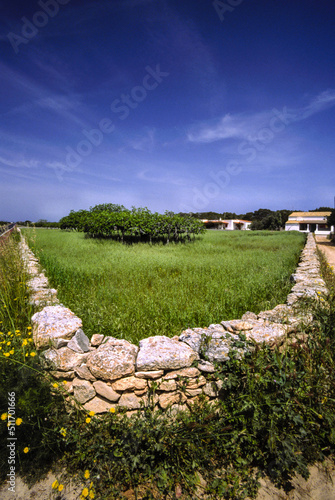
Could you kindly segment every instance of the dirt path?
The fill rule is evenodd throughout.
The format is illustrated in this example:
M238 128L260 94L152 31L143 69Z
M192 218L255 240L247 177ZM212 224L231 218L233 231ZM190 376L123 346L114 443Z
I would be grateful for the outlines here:
M333 267L333 270L335 270L335 244L327 239L326 237L322 236L315 236L315 239L319 250L323 252L329 264L329 265Z

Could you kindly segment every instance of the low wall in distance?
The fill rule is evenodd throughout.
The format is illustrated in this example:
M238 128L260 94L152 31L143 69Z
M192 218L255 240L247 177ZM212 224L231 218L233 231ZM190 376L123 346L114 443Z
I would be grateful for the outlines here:
M89 340L82 329L82 321L69 309L59 303L56 290L49 288L47 277L41 272L38 261L22 237L20 245L21 254L31 278L28 282L32 304L39 310L31 318L35 346L40 352L40 358L45 369L49 371L56 380L66 381L65 387L86 410L102 413L118 407L126 408L129 414L150 403L164 409L171 408L176 411L187 408L202 394L209 400L214 400L219 396L220 381L215 379L215 362L226 362L232 349L242 355L248 348L248 344L241 341L240 333L247 340L274 345L284 342L288 336L295 336L313 321L312 314L304 309L305 299L323 300L328 293L325 283L320 275L320 267L313 235L309 234L296 271L291 277L294 284L285 304L277 305L274 309L256 314L247 311L240 319L226 321L203 328L187 329L176 337L155 336L141 340L138 346L122 339L96 334ZM154 394L149 390L154 388Z

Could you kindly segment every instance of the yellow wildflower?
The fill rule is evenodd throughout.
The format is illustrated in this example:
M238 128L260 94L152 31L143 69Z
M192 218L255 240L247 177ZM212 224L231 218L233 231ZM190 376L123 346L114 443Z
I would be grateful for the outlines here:
M89 470L85 470L84 477L85 479L89 479L90 478L90 474Z
M28 326L27 329L30 330L33 328L30 326Z
M17 418L16 420L16 424L17 426L21 425L22 421L22 419L21 418Z
M89 498L92 499L94 499L95 496L93 491L91 489L89 493Z
M30 355L32 357L36 356L36 352L31 352Z
M83 498L87 498L87 497L89 493L88 488L84 488L81 495L82 495Z
M58 383L54 383L53 386L54 388L58 388Z
M96 414L95 413L94 411L90 411L89 414L90 417L92 417Z
M57 489L59 485L58 480L55 480L52 484L52 489Z
M60 430L60 432L64 438L66 436L67 430L66 429L62 427Z
M29 448L27 447L26 446L23 450L23 451L25 454L29 452Z
M63 490L64 486L63 484L60 484L58 488L58 491L61 492Z
M14 354L14 349L11 349L10 354L14 355L12 354Z
M1 420L6 420L8 418L8 414L7 413L3 413L1 416Z
M11 341L9 341L5 344L8 346L12 345L11 344Z
M24 339L22 343L22 346L26 346L28 343L26 339Z
M15 330L15 333L20 333L20 330Z
M9 357L10 355L10 353L6 352L4 354L5 357Z
M109 411L112 413L115 413L115 408L113 407L111 407Z
M87 422L85 423L90 423L91 419L92 418L87 417L85 421Z

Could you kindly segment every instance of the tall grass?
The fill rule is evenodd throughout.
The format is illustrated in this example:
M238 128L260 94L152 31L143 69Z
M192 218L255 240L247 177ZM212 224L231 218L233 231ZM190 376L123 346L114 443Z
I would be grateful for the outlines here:
M86 239L82 233L53 230L38 229L26 231L30 244L46 270L52 286L57 288L61 302L83 319L84 331L90 336L95 333L102 333L134 342L152 335L174 336L187 327L204 327L210 324L239 317L248 310L256 313L262 310L271 308L284 301L291 287L289 277L295 268L306 237L300 233L242 232L227 233L210 231L193 243L184 244L156 245L151 246L145 243L126 246L118 242L107 240L101 241Z

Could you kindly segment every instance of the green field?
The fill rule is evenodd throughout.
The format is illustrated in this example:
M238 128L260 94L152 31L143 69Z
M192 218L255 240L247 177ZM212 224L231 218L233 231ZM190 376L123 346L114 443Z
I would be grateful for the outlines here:
M284 302L292 285L289 279L297 264L305 239L305 235L295 232L230 232L208 231L194 242L185 244L151 245L144 243L125 245L115 241L90 239L85 238L83 233L41 229L23 230L29 238L29 243L46 272L52 287L57 288L60 301L82 318L84 331L89 337L96 332L135 342L152 335L165 335L171 337L188 327L202 327L225 320L239 318L248 310L256 313Z

